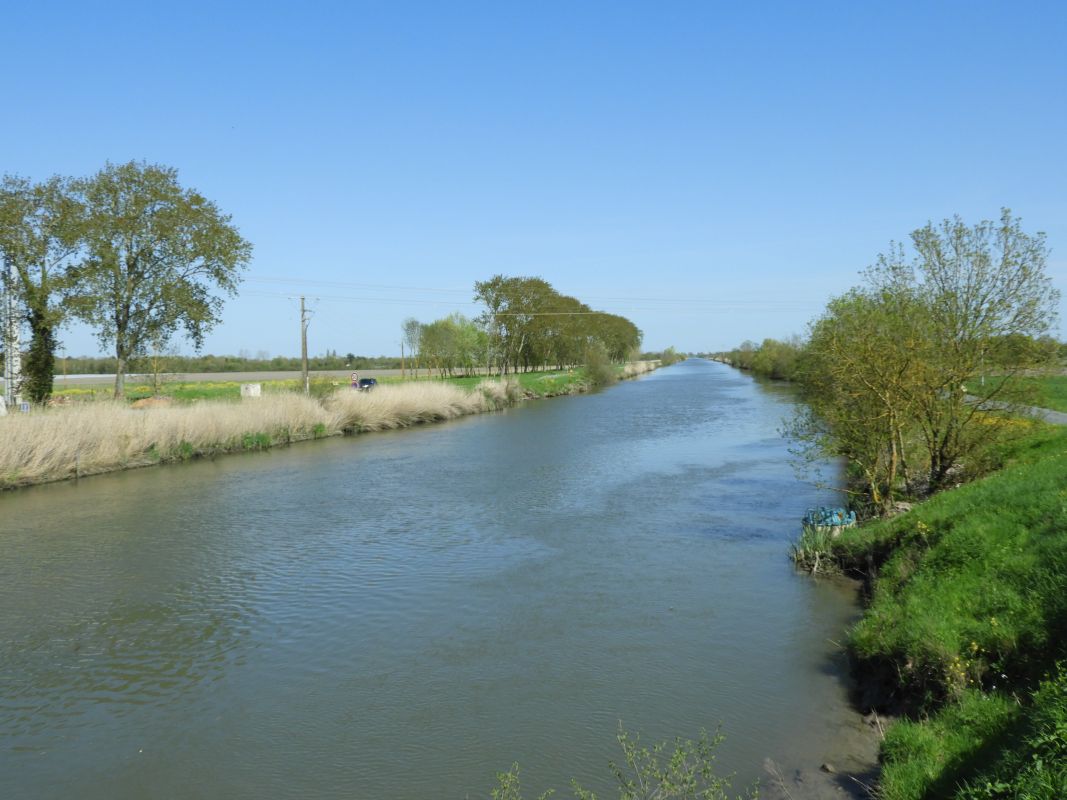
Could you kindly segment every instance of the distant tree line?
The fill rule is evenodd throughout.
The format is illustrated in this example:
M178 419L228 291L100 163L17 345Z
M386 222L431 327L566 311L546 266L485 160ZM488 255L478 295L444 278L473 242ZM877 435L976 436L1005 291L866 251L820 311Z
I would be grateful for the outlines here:
M101 345L114 352L115 396L124 396L124 376L135 359L162 350L173 336L183 334L199 350L205 335L219 320L223 302L219 295L234 294L252 248L215 204L194 190L181 187L174 169L140 162L108 164L93 176L78 179L56 176L40 183L8 174L0 182L0 255L3 259L3 292L16 297L31 339L25 355L23 391L35 402L46 401L52 390L55 369L56 333L68 320L77 319L94 327Z
M487 309L473 321L458 313L427 324L410 317L403 325L403 339L416 368L427 368L441 375L470 374L479 368L504 374L546 368L558 368L591 362L619 363L637 355L643 334L630 320L620 316L594 310L575 298L560 294L544 279L533 277L509 277L498 275L474 285L475 297Z
M805 345L800 337L795 336L783 341L768 338L758 345L750 341L743 342L739 347L718 356L732 365L768 378L791 381L797 379L799 359Z
M298 371L302 368L300 358L282 356L259 358L237 355L206 355L192 356L169 354L150 354L129 363L130 371L136 373L146 373L157 369L166 373L211 373L279 371ZM401 369L401 360L399 356L378 356L374 357L329 352L318 356L309 356L308 362L310 370L330 370ZM57 357L57 374L114 374L118 366L115 357Z
M805 340L749 342L719 357L756 374L798 381L805 400L788 427L805 456L812 459L845 457L858 498L875 514L890 510L899 498L927 495L985 469L996 445L1020 431L1009 412L1031 400L1032 385L1020 378L1056 365L1064 347L1052 337L1059 296L1046 272L1047 252L1044 234L1027 234L1007 209L998 221L984 221L969 227L959 217L913 231L909 248L896 244L864 273L864 283L831 300L822 315L811 323Z
M673 345L660 352L650 351L644 352L639 355L640 360L647 361L660 361L662 366L668 366L677 362L685 359L687 355L677 352Z

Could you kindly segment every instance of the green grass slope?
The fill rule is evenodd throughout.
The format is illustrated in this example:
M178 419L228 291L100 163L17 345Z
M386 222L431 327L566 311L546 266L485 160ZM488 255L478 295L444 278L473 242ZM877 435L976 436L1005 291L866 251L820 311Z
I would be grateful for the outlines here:
M1055 664L1067 655L1067 432L1043 430L1015 447L1002 470L981 480L941 494L901 516L848 531L833 543L833 558L845 569L873 574L869 607L850 635L850 645L869 703L905 710L909 719L893 727L885 742L882 795L889 800L918 800L922 798L1067 797L1067 680Z

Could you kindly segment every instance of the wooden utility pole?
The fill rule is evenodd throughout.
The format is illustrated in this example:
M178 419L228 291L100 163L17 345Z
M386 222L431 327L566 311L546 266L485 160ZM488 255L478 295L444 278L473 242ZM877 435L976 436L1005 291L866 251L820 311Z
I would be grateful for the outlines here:
M301 324L301 351L302 377L305 395L309 395L309 376L307 350L307 335L308 321L305 306L305 297L301 295L300 300Z
M403 339L400 343L401 349L401 361L402 379L404 379L406 375L405 366L405 359L404 344Z

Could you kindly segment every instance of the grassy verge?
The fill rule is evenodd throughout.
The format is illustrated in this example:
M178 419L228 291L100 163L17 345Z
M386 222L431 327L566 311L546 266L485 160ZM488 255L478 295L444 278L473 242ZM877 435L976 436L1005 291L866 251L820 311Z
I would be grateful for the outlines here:
M1022 397L1029 403L1035 406L1063 412L1067 412L1067 375L1048 376L1016 377L1014 380ZM992 381L1001 380L996 376L990 376L985 380Z
M1056 376L1036 377L1020 379L1027 385L1032 387L1038 399L1036 405L1067 413L1067 376Z
M1004 455L1004 467L990 476L936 496L903 515L846 531L827 545L826 556L842 570L869 579L869 606L850 634L849 644L868 705L894 708L907 716L886 736L881 796L890 800L918 800L922 798L1067 797L1067 678L1057 665L1067 654L1067 431L1040 428Z

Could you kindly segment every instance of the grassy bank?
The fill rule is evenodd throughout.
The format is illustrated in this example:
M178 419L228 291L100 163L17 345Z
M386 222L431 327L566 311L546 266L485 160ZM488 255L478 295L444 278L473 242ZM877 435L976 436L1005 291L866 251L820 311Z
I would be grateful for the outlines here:
M883 749L882 797L892 800L931 798L1067 798L1067 674L1059 667L1067 652L1067 432L1041 428L1003 454L1003 468L983 479L935 496L905 514L848 531L826 545L825 557L842 570L866 578L869 588L869 607L850 634L849 644L864 693L863 704L901 712L906 717L889 731Z
M525 398L576 393L590 389L590 382L579 369L573 372L522 376L526 380L471 379L469 383L438 381L384 383L371 392L356 392L329 382L317 387L311 398L283 386L266 387L263 397L239 402L239 385L210 383L194 396L171 395L172 406L137 409L115 402L73 402L69 405L0 417L0 490L230 452L261 449L316 438L410 426L508 407ZM652 363L634 365L626 374L639 374L654 368Z
M1063 412L1067 412L1067 376L1061 375L1056 376L1028 377L1020 379L1021 383L1032 390L1034 398L1034 404L1041 407Z

